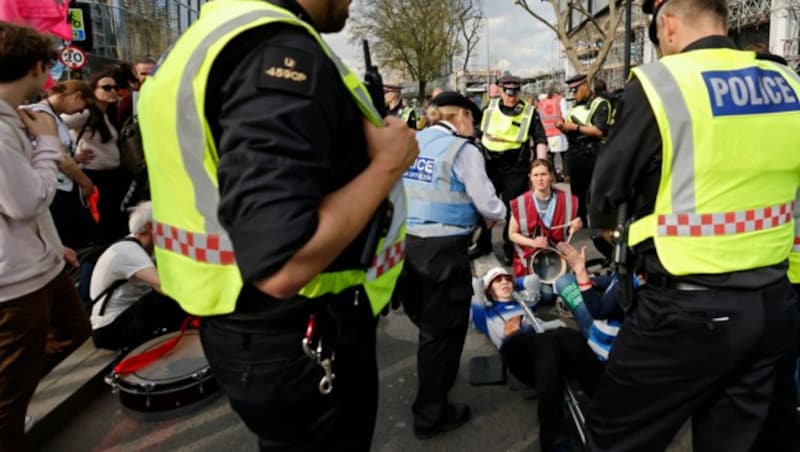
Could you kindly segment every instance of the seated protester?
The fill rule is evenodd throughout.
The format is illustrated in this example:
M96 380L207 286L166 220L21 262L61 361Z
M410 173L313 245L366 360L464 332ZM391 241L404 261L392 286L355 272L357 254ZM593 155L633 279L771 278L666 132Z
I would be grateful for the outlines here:
M94 343L98 348L117 349L134 347L162 333L162 330L171 331L177 330L186 316L175 301L161 294L160 281L151 255L154 249L151 202L142 202L134 208L129 220L130 236L111 245L98 259L91 277L90 294L94 303L91 316Z
M587 394L594 394L594 384L603 370L603 366L586 346L583 336L576 331L566 328L561 320L546 322L538 321L545 331L541 334L536 332L531 321L525 314L521 306L515 300L519 296L523 301L530 302L524 293L533 294L537 292L538 279L529 277L516 287L523 292L515 292L514 278L505 268L497 267L490 270L483 278L487 302L477 289L471 305L473 325L494 343L511 373L521 381L537 390L541 448L543 452L570 450L562 407L564 382L567 375L578 376Z
M510 202L511 214L508 227L509 238L514 244L513 271L515 276L526 276L529 272L529 264L535 252L544 248L552 248L582 228L583 224L578 215L578 202L576 197L552 187L555 177L553 166L549 161L537 159L531 162L529 174L531 189ZM549 304L555 301L551 285L542 285L543 302Z
M620 304L620 287L616 272L610 275L590 276L586 268L586 246L579 251L567 243L560 243L557 248L573 270L574 274L565 274L558 278L554 284L555 291L565 301L581 331L585 336L589 345L602 361L607 360L610 349L622 323L624 313ZM634 288L637 288L645 282L637 275L633 280Z

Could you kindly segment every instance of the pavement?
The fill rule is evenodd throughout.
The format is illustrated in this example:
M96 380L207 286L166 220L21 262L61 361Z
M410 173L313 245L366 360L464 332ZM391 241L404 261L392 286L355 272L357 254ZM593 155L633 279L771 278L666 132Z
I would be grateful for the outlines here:
M513 389L506 385L470 386L468 364L471 357L496 355L497 351L487 338L472 329L468 330L458 378L449 396L452 401L470 404L473 418L461 428L424 441L414 438L411 408L416 388L416 362L417 330L400 309L381 319L378 328L378 357L380 381L380 398L372 452L426 452L449 451L476 452L534 452L539 451L536 400L532 391L524 389ZM96 379L84 403L74 409L70 416L62 416L59 426L35 438L43 451L61 452L88 451L218 451L233 452L258 450L256 439L231 410L225 397L219 396L183 414L156 420L149 420L123 409L108 387ZM495 253L473 260L474 275L483 275L489 268L500 264ZM686 452L691 450L688 432L679 434L669 452ZM573 239L574 245L585 245L592 250L588 231L580 231ZM496 253L500 251L500 228L496 226L493 240Z

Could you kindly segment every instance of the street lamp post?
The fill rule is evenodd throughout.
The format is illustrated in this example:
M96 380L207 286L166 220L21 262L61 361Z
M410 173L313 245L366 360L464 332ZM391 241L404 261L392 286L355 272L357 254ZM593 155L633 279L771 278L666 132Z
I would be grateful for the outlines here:
M632 13L632 0L626 0L625 11L625 40L624 57L623 80L623 84L628 78L631 67L631 49L632 41L631 43Z

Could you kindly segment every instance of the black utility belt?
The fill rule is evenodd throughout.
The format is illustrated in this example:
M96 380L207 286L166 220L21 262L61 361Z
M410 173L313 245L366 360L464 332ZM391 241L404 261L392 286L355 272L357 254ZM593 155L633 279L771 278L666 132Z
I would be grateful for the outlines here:
M646 286L652 288L669 289L681 291L704 291L713 290L713 288L680 280L663 274L648 274L646 277Z

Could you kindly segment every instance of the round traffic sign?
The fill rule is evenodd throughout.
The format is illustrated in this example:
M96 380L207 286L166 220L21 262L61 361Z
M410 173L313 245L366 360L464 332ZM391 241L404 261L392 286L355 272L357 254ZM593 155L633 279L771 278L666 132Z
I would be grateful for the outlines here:
M59 56L60 61L67 67L73 70L79 70L86 65L87 61L86 54L80 48L73 46L66 46L60 50Z

